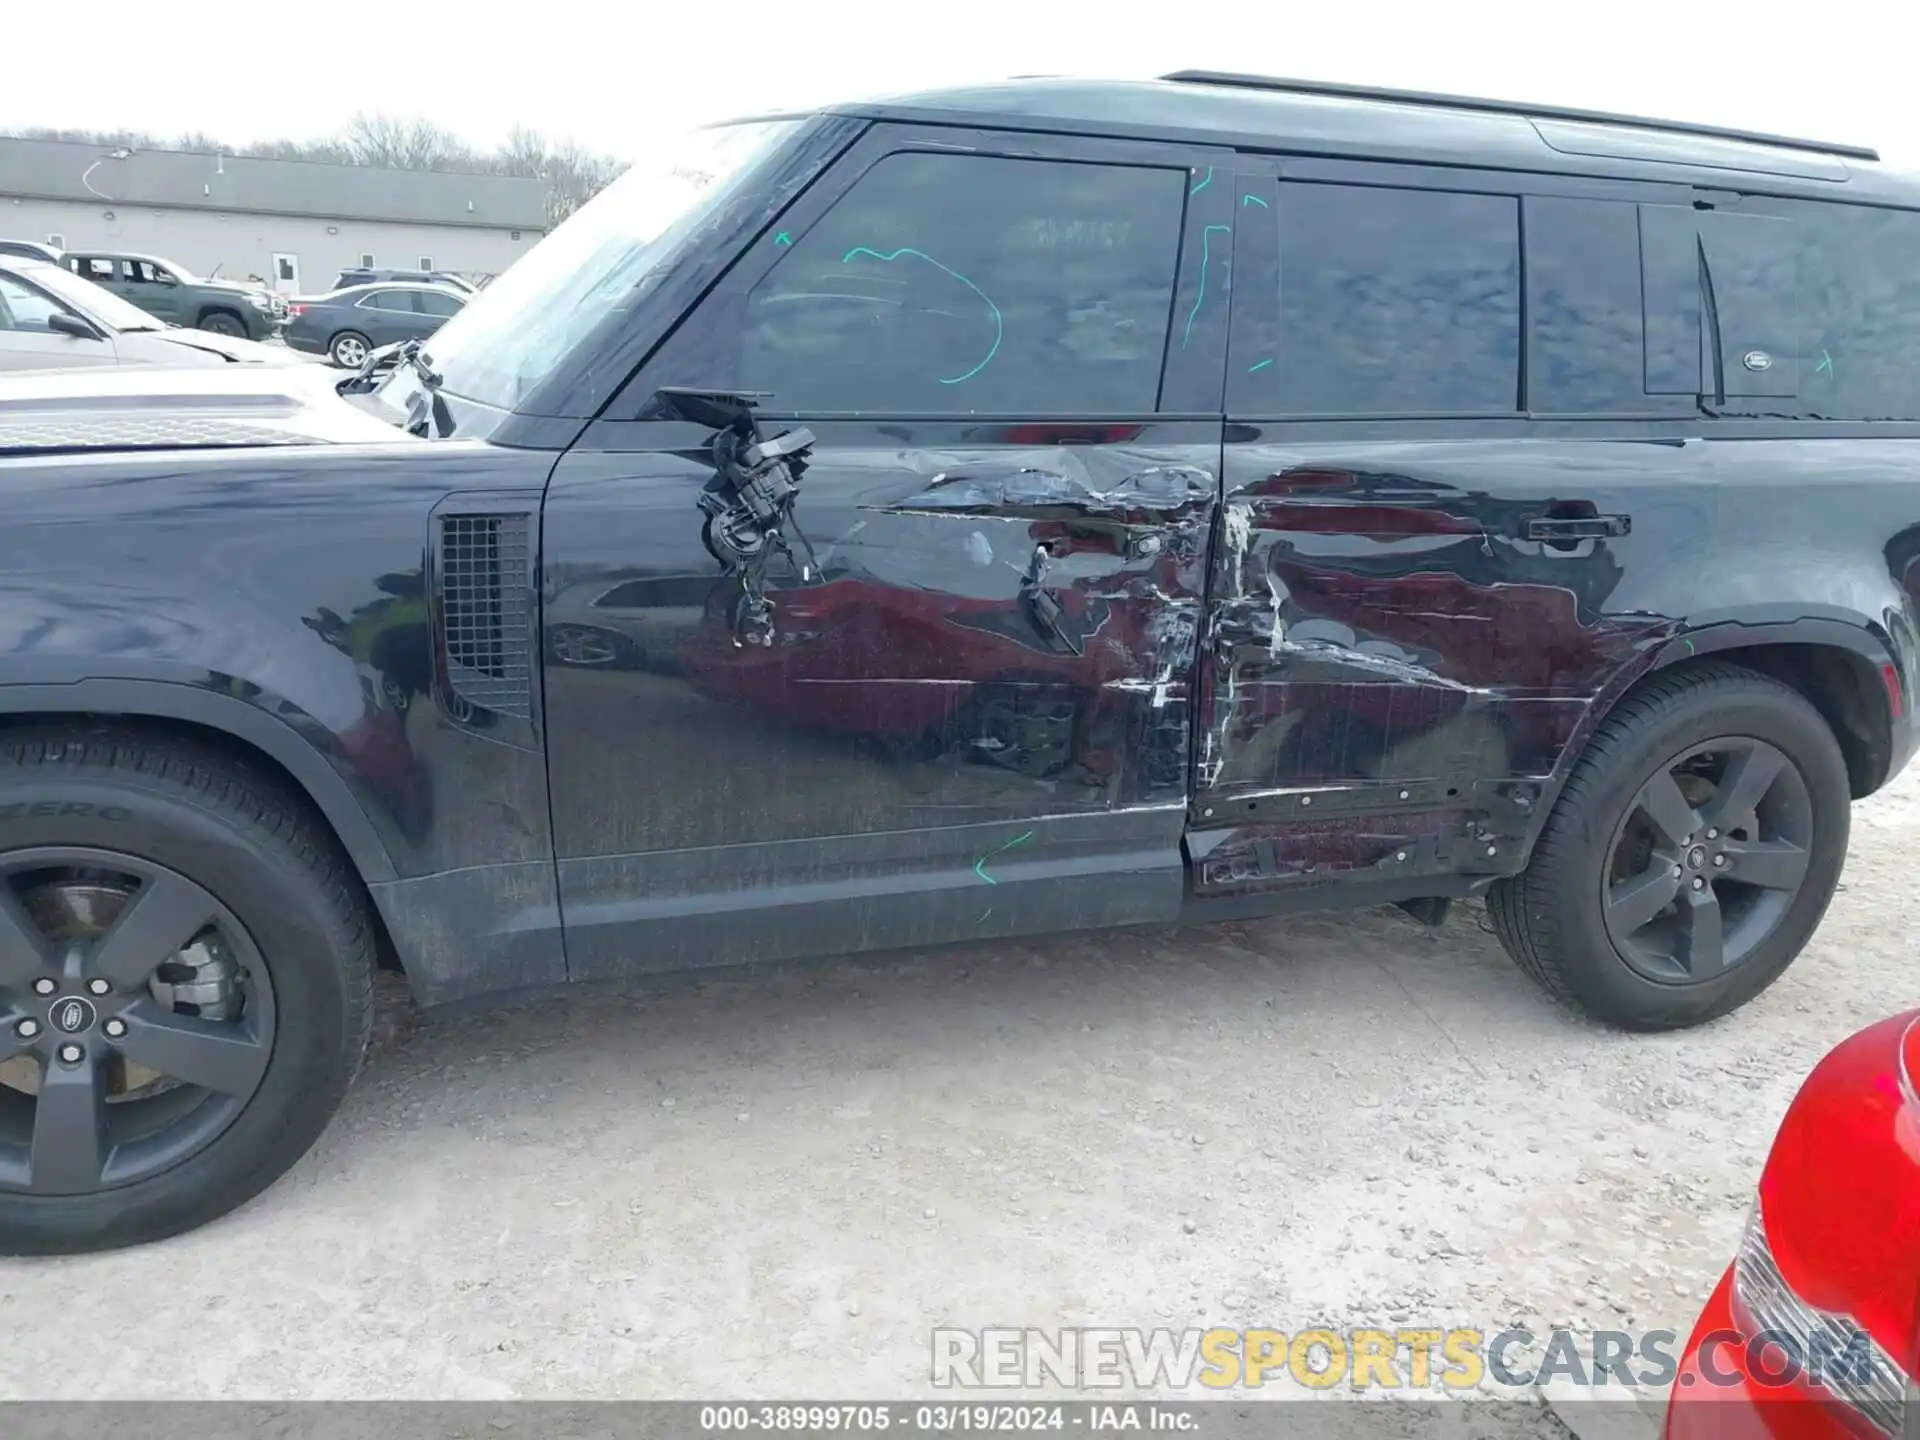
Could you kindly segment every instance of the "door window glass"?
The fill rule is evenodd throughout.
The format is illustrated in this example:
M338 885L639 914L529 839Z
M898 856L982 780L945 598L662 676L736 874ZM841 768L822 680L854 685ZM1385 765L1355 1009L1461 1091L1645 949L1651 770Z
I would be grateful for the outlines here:
M0 275L0 329L31 332L48 332L48 319L62 308L43 293L10 276Z
M1530 196L1525 202L1529 347L1528 409L1546 414L1627 413L1647 410L1639 207L1631 202Z
M1280 261L1278 278L1279 353L1232 366L1229 405L1239 413L1353 415L1514 413L1518 408L1520 333L1519 207L1517 197L1294 182L1279 186Z
M1169 325L1186 188L1185 171L904 152L880 160L814 225L799 236L780 231L766 241L784 252L736 310L714 362L718 381L774 393L773 410L917 413L1139 413L1154 409Z

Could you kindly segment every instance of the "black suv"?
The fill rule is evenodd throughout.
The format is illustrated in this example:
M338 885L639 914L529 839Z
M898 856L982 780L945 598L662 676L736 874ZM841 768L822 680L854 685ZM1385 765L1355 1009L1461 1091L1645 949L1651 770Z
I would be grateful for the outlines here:
M604 191L433 337L339 382L285 368L34 377L0 388L0 712L0 1034L27 1077L0 1107L0 1242L15 1251L83 1249L164 1235L212 1218L266 1186L320 1134L363 1054L375 966L400 969L423 1005L809 955L1394 902L1428 923L1475 895L1518 964L1554 996L1618 1026L1661 1030L1724 1015L1765 989L1806 945L1836 888L1854 799L1878 789L1912 754L1920 510L1920 192L1857 149L1592 114L1189 73L1150 83L1020 82L711 128Z

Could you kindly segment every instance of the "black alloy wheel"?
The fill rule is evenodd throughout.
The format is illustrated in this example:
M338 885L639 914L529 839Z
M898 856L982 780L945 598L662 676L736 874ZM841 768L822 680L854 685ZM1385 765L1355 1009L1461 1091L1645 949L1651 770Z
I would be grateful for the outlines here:
M364 1052L373 1012L374 920L350 861L320 815L283 779L249 757L132 723L77 720L0 730L0 1254L76 1253L166 1238L222 1216L266 1189L314 1144L343 1098Z
M224 1132L258 1090L272 1052L276 1017L271 976L246 928L202 886L145 859L92 848L48 848L8 852L0 865L0 1088L0 1190L50 1196L78 1195L136 1183L176 1166Z
M1723 737L1689 749L1646 781L1614 833L1603 910L1608 935L1628 965L1655 983L1685 983L1712 977L1746 962L1781 924L1807 879L1813 835L1813 807L1806 780L1791 760L1775 746L1751 737Z
M1498 879L1487 894L1487 914L1502 945L1523 971L1557 1000L1606 1023L1636 1030L1665 1030L1700 1024L1739 1008L1764 990L1791 965L1817 929L1845 866L1854 778L1833 728L1806 697L1777 678L1721 660L1691 662L1648 677L1606 715L1575 762L1520 873Z

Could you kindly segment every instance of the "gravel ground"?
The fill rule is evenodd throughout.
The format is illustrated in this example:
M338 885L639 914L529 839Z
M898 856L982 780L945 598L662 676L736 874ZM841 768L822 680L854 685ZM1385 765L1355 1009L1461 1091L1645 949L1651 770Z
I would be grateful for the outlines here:
M1831 1044L1866 1022L1915 1003L1911 861L1920 851L1920 769L1855 811L1854 854L1827 924L1789 975L1744 1012L1695 1032L1659 1037L1615 1035L1561 1013L1522 981L1471 907L1432 933L1391 912L1051 940L706 984L638 998L583 999L401 1028L371 1063L321 1146L266 1195L227 1220L171 1242L107 1256L0 1264L0 1397L897 1398L927 1395L931 1326L1475 1324L1686 1327L1732 1252L1773 1128L1803 1074Z

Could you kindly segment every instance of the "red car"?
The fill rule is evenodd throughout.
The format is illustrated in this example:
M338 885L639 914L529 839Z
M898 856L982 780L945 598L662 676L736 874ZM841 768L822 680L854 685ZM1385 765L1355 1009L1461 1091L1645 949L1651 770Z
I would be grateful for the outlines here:
M1667 1439L1884 1440L1920 1436L1920 1197L1920 1009L1877 1023L1840 1044L1811 1073L1782 1122L1762 1176L1757 1204L1734 1264L1720 1281L1695 1327L1674 1383L1666 1423Z

